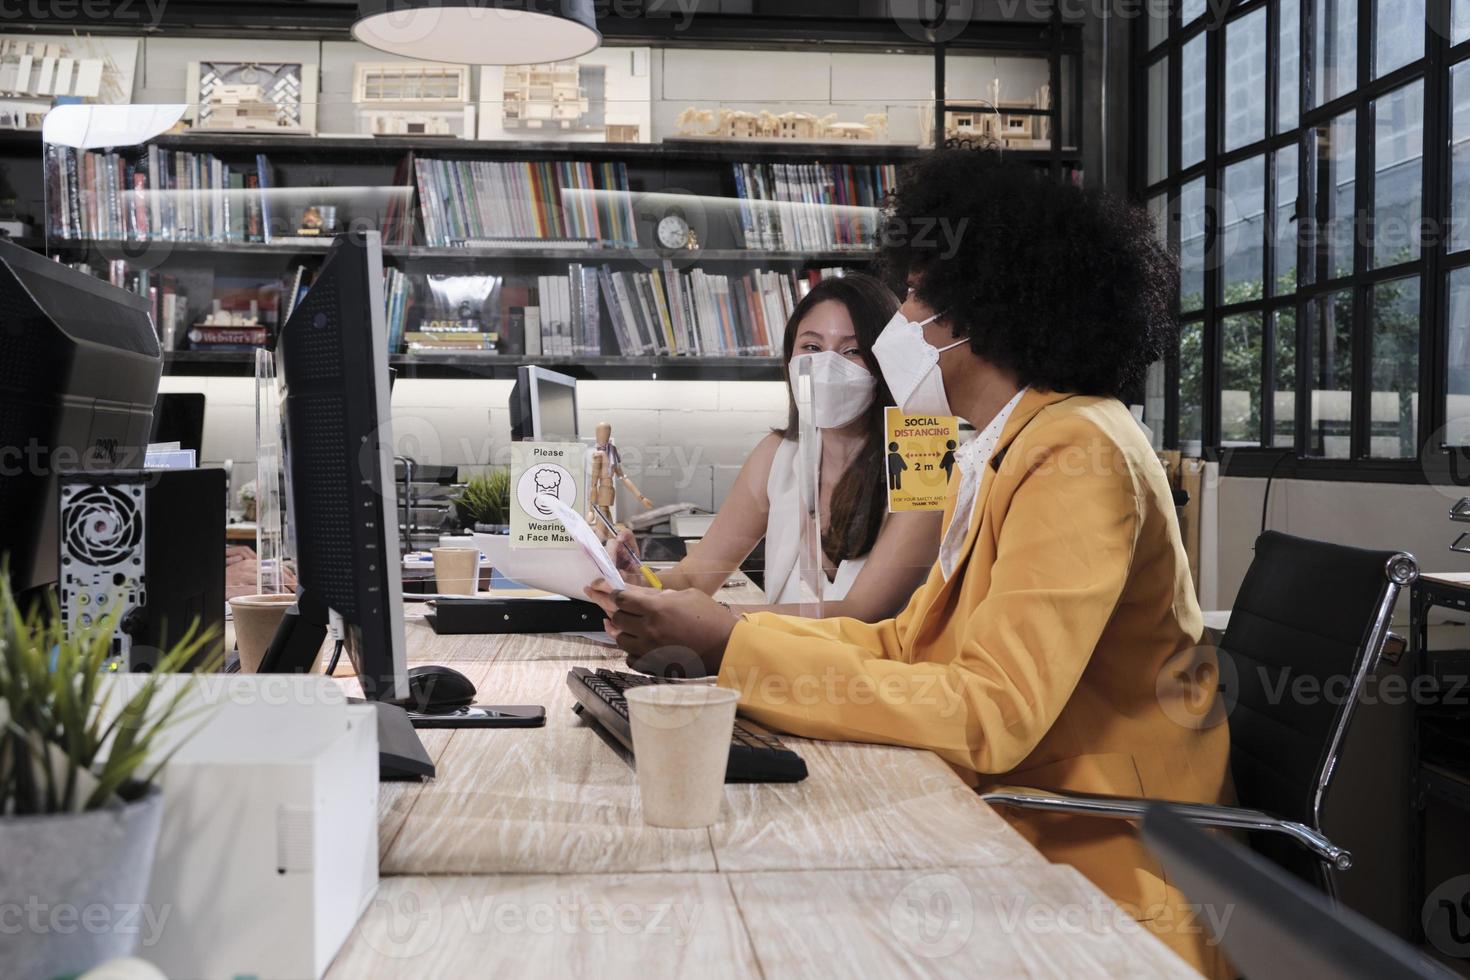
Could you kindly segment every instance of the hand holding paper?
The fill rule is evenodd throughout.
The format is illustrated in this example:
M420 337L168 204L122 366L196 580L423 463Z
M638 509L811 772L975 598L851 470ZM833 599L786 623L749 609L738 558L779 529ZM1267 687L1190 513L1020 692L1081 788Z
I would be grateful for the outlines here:
M604 548L602 542L581 515L554 496L542 494L536 497L537 505L546 509L561 522L566 531L593 562L603 577L615 591L623 588L623 580L615 564Z

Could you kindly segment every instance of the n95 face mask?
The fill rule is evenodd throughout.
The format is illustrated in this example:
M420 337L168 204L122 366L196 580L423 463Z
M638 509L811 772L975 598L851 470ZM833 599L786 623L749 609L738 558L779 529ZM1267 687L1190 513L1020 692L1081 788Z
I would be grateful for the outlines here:
M940 354L966 343L968 339L961 339L942 348L936 348L925 339L921 328L943 315L938 314L918 323L908 320L901 311L896 312L874 343L873 352L884 378L898 405L904 413L943 416L951 414L938 364Z
M803 410L799 366L804 359L809 362L812 387L813 423L817 428L839 428L858 418L874 402L877 380L862 366L833 350L818 353L802 354L792 358L788 370L792 391L797 394L797 406Z

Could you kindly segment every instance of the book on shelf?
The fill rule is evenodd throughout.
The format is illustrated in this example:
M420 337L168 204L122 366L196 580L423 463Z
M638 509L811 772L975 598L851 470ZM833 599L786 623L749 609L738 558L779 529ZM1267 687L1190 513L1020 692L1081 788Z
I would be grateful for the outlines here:
M195 325L188 330L187 336L190 350L236 351L247 350L266 345L269 341L270 332L265 326L223 326Z
M780 353L786 323L802 297L810 290L813 280L842 274L836 269L815 270L810 274L754 270L742 276L714 274L697 268L682 272L667 260L661 267L647 272L620 271L606 265L598 269L598 282L620 353L626 356L774 356Z
M389 353L397 352L403 346L406 335L405 327L413 298L411 281L407 274L395 268L384 268L385 323Z
M543 352L542 340L541 309L537 306L527 306L520 309L521 321L523 328L523 352L529 356L541 356Z
M525 352L554 356L601 355L601 313L596 284L596 270L578 263L571 263L567 275L549 275L537 277L535 295L536 305L524 307L522 318L524 329L524 348Z
M282 284L277 279L254 276L227 276L215 275L210 283L212 294L205 316L188 326L184 334L189 350L220 351L241 351L269 344L276 331L281 303Z
M499 348L499 338L496 333L479 330L451 331L428 330L409 331L404 336L405 349L410 354L427 352L460 351L497 352Z
M204 242L225 243L271 241L269 195L259 192L274 184L270 164L264 154L257 154L253 167L226 163L212 154L168 150L152 144L126 155L115 151L86 151L47 143L45 150L45 177L50 188L47 215L49 234L63 239Z
M556 161L510 162L419 157L413 162L426 243L432 247L471 244L500 247L585 248L598 246L637 247L637 238L626 164L619 162Z
M732 163L732 167L739 205L740 226L745 249L795 251L861 249L871 247L882 203L897 185L897 169L894 165L745 163Z
M187 296L181 304L178 283L173 277L160 275L157 285L152 288L151 297L154 301L155 312L154 316L155 328L159 336L162 349L170 352L176 350L182 321L187 311Z
M414 177L416 170L416 155L411 150L397 162L392 180L392 190L386 206L381 230L383 243L387 245L410 246L414 240Z

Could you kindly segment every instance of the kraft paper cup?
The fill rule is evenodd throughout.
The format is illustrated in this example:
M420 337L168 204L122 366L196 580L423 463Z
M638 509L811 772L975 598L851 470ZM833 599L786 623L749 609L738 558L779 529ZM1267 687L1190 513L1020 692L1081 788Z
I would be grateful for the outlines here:
M479 551L476 547L461 548L457 547L445 548L432 548L437 592L441 594L458 595L475 595L478 591L479 565Z
M669 828L703 828L718 821L724 798L724 783L739 692L710 685L653 684L626 690L643 819L648 825Z
M297 600L293 593L238 596L228 600L232 611L236 644L239 651L241 673L256 673L285 613Z

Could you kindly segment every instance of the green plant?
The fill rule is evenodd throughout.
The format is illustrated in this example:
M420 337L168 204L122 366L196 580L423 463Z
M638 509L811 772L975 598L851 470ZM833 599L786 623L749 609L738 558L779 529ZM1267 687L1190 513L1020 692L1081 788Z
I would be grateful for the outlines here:
M504 524L508 522L509 507L510 475L507 469L496 469L472 477L454 503L461 525L471 529L477 524Z
M191 685L179 685L171 692L162 691L162 676L185 669L214 638L214 630L200 631L196 621L177 644L161 656L156 668L114 712L107 710L119 687L105 682L116 614L108 614L79 629L64 626L54 599L22 609L12 591L9 576L0 569L0 816L73 813L140 799L148 792L167 758L149 760L162 734L192 714L183 706ZM200 663L198 670L215 669L217 663Z

